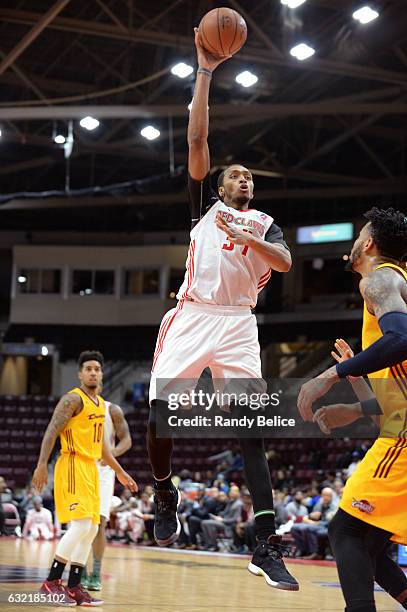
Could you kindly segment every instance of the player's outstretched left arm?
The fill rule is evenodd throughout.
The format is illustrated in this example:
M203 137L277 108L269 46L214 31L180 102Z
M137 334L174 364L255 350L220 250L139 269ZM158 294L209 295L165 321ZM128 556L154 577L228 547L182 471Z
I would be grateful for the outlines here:
M102 458L105 463L114 470L117 478L122 485L128 488L133 492L138 492L138 485L128 473L124 471L120 464L114 457L110 449L108 441L107 442L105 431L104 433L102 449Z

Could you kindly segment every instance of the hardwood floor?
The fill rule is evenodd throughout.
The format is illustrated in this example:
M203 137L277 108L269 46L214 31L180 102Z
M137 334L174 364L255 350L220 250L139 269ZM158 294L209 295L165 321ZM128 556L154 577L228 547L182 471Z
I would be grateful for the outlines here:
M286 592L269 588L262 578L253 576L245 569L249 558L138 547L108 546L103 566L103 587L101 593L93 593L104 599L103 611L170 612L206 612L237 611L241 612L296 611L343 611L344 604L334 564L289 561L290 570L300 582L300 592ZM22 593L27 597L34 594L45 577L56 546L56 542L32 542L16 539L0 538L0 612L62 610L51 606L9 603L9 594ZM377 611L392 612L403 610L386 593L376 592Z

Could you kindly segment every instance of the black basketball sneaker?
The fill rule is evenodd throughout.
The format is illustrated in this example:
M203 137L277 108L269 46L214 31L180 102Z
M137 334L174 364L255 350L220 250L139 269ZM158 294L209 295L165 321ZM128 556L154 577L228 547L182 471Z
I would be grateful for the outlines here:
M284 564L283 556L287 551L286 547L282 545L282 537L277 535L272 535L266 540L260 540L255 550L251 561L248 566L248 570L253 574L257 576L263 576L269 586L280 589L295 591L299 590L299 585L293 576L289 573Z
M181 529L181 525L177 515L177 509L181 500L181 495L178 489L172 487L169 489L154 489L155 518L154 519L154 536L156 541L159 546L168 546L173 543L178 539Z

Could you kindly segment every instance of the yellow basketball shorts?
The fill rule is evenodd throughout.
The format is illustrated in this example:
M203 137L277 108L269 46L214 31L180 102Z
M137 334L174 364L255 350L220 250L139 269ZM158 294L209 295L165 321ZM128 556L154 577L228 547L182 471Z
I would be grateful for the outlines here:
M60 455L56 463L54 473L54 497L57 516L60 523L65 523L75 520L85 518L91 518L94 524L100 524L100 511L99 478L97 467L95 461L73 453L69 454L63 454Z
M345 486L340 506L346 512L363 521L394 534L392 540L401 544L407 545L407 438L379 438L369 450L353 474L348 480Z

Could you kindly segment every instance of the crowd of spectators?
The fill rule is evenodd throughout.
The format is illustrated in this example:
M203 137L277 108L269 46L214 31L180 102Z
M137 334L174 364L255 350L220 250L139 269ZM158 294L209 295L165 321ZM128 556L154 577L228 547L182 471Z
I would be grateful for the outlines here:
M214 469L194 473L184 470L173 479L182 493L179 514L181 525L181 534L176 546L193 550L222 551L248 553L256 546L253 510L250 495L244 484L242 459L238 450L233 448L208 458L208 463ZM297 483L293 466L284 466L274 472L274 503L277 533L293 544L295 556L312 560L330 558L328 535L328 526L338 507L344 484L367 450L363 447L348 452L340 469L326 473L316 469L316 478L308 484ZM43 500L30 485L19 495L15 495L0 475L0 535L4 534L33 539L51 539L60 535L61 527L53 516L52 495L48 496ZM114 497L107 532L108 539L121 541L131 545L155 545L153 532L154 518L153 488L148 484L136 497L128 490L122 490L120 496ZM313 461L318 464L319 456Z

